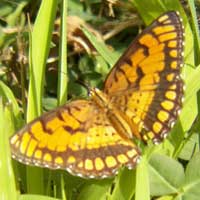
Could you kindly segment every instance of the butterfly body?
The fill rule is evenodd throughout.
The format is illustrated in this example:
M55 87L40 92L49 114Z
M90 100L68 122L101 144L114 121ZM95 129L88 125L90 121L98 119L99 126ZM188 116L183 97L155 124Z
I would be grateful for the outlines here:
M137 136L140 138L140 135L138 135L134 132L134 127L135 125L131 121L124 113L121 109L121 108L117 106L118 105L114 103L116 102L112 102L108 95L97 88L93 88L95 89L91 89L90 92L91 100L97 104L102 110L100 111L105 113L109 121L119 134L124 138L128 139L134 137L134 135Z
M165 138L175 122L177 118L182 105L183 89L183 82L180 75L183 61L184 32L181 19L177 12L168 12L161 16L142 32L131 44L112 69L105 81L103 91L96 88L91 88L89 92L90 96L89 100L76 100L47 113L41 116L28 124L14 135L10 140L12 156L19 161L28 164L55 169L61 168L66 170L71 173L82 177L97 178L101 178L113 176L121 166L126 166L129 168L134 168L140 159L141 152L132 139L138 139L146 142L151 139L154 143L158 143Z

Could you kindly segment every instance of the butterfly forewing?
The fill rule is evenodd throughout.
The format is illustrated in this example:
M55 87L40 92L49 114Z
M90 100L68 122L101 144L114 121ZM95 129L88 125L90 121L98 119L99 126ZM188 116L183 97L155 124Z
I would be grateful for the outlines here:
M182 105L183 89L183 82L180 75L181 66L183 65L183 50L184 32L181 18L177 12L168 12L157 19L135 39L113 68L105 81L104 92L111 96L112 101L130 117L134 123L138 124L140 134L145 141L151 138L154 142L158 142L164 138L171 128L177 118L180 109Z

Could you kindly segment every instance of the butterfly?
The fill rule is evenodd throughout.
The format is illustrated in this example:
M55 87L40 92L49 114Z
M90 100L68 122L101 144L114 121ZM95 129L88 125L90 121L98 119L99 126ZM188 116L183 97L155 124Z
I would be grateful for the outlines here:
M10 144L13 158L22 163L54 169L63 169L74 175L91 178L103 178L112 176L116 174L121 166L125 166L131 169L135 167L139 161L141 156L141 151L134 141L139 140L146 142L150 140L155 143L159 143L165 138L177 119L180 110L182 106L183 88L183 81L181 78L181 68L183 64L184 30L181 19L178 12L170 11L159 17L138 36L135 39L113 67L105 80L103 90L95 88L90 88L89 95L89 100L81 99L72 101L52 111L46 113L26 125L10 138Z

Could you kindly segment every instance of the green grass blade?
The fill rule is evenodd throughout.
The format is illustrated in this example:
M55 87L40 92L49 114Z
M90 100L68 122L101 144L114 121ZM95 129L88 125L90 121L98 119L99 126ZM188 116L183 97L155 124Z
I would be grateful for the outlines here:
M1 81L0 82L0 96L2 97L3 101L7 102L8 101L12 102L12 107L14 116L17 121L20 121L21 119L20 114L20 110L16 100L11 90Z
M40 195L35 195L27 194L25 195L20 195L19 200L59 200L61 199L49 197Z
M115 179L115 186L111 195L110 196L109 200L114 200L118 199L125 200L131 200L135 192L135 184L136 170L129 170L126 168L124 168L124 169L120 171L118 176Z
M109 49L102 41L98 41L96 37L86 29L82 27L82 29L84 33L89 40L96 49L101 56L111 65L109 66L113 66L117 60L118 56L117 56L110 50Z
M27 120L29 121L41 114L42 110L42 101L44 82L44 77L46 62L50 47L51 38L57 6L58 1L54 0L43 0L41 4L34 26L30 41L31 46L30 53L30 83L29 87L28 106ZM44 192L43 179L43 170L38 168L31 167L27 167L27 188L28 192L33 193L41 194Z
M0 96L0 153L0 178L0 199L5 200L11 200L9 199L16 200L17 198L17 193L15 185L15 180L13 172L12 167L10 156L9 141L9 136L14 132L14 128L13 115L12 104L9 105L11 106L3 106L3 100Z
M194 3L194 0L188 0L188 4L191 12L192 18L191 23L192 21L192 26L195 43L194 41L194 49L196 53L194 54L196 55L195 58L196 64L197 66L200 62L200 40L199 35L200 35L199 31L199 27L197 19L196 10Z
M136 189L135 200L150 200L150 192L149 183L148 166L148 162L146 156L143 156L142 159L137 167L136 172Z
M34 26L31 38L31 53L30 58L31 56L30 64L31 62L29 93L28 100L29 104L28 105L28 109L27 120L29 121L41 114L42 108L41 104L42 100L44 83L44 75L47 57L49 52L50 46L51 37L53 28L57 5L57 1L53 0L44 0L41 4L36 20Z
M59 66L58 75L59 73L58 80L58 93L57 91L58 97L58 105L62 105L62 104L66 103L67 95L67 84L68 80L67 73L67 40L66 42L67 34L67 0L63 0L62 3L61 19L61 23L60 36L61 34L59 45L60 43L59 54Z

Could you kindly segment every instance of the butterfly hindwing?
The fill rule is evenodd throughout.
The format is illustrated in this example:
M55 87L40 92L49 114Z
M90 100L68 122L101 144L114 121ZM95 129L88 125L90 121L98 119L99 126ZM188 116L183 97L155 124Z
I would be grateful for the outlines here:
M81 100L77 100L43 115L27 125L12 137L11 142L11 148L13 156L18 160L24 163L29 164L56 169L57 168L65 169L71 173L84 177L105 177L114 175L121 166L125 165L132 168L136 165L140 153L136 146L131 141L122 139L120 136L109 122L105 114L91 101Z

